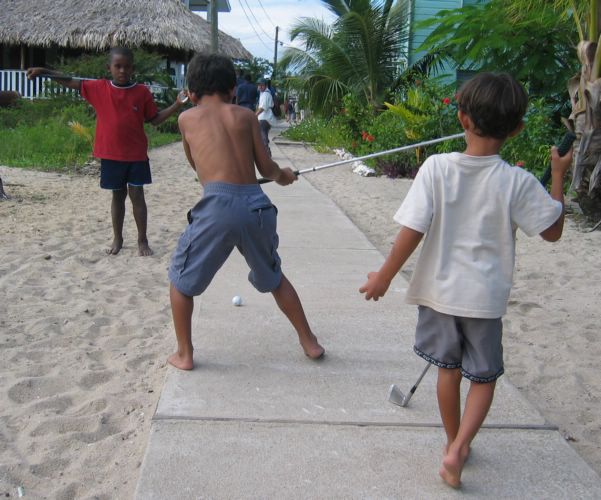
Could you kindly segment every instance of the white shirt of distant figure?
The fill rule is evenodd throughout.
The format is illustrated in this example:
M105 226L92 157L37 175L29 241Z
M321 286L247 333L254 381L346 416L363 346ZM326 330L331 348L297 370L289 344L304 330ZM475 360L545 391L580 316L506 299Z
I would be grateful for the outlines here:
M272 110L274 104L272 95L268 89L266 89L260 93L259 100L258 108L260 108L264 111L258 114L258 120L264 120L268 122L272 125L276 123L276 120Z

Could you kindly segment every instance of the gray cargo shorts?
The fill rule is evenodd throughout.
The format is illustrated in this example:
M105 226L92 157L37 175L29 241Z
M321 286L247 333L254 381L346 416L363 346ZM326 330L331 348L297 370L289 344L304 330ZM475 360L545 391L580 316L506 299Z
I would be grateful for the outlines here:
M493 319L461 317L444 314L425 306L418 306L418 321L416 329L414 350L416 354L438 367L450 369L460 369L463 376L473 382L484 383L492 382L499 378L504 372L502 340L502 318Z
M170 281L178 291L187 296L196 296L204 292L217 272L225 262L235 247L241 252L250 268L248 279L259 292L271 292L279 286L282 275L280 266L281 262L277 249L279 240L276 230L277 209L263 192L258 184L241 185L216 182L205 184L202 198L189 213L189 224L181 236L172 257L168 274Z

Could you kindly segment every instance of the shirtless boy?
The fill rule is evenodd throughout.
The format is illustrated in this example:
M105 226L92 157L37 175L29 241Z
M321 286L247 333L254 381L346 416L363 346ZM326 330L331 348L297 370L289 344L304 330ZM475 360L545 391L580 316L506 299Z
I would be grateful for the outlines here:
M250 268L249 281L260 293L272 292L277 304L293 325L305 354L310 358L317 359L323 356L324 350L311 330L296 291L282 272L277 252L276 209L257 183L255 165L262 176L273 180L284 187L297 179L291 168L280 168L270 157L262 141L258 120L250 109L231 104L236 84L236 77L233 63L223 56L198 54L190 62L187 75L190 100L195 106L180 115L179 124L185 153L203 188L203 197L190 212L190 223L180 238L169 268L171 306L178 348L167 360L175 367L186 370L193 369L193 352L191 322L195 296L202 294L235 247L243 254Z

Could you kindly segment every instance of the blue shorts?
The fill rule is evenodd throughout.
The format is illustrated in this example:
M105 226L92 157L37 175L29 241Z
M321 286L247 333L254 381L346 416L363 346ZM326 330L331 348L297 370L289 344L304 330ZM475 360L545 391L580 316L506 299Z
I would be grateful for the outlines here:
M216 182L205 184L203 198L189 213L190 222L181 236L172 257L168 275L173 286L184 295L193 296L200 295L208 286L217 272L225 262L235 247L241 252L250 268L249 281L260 292L271 292L279 286L282 275L280 265L281 261L277 251L279 241L276 229L277 209L263 192L258 184L240 185Z
M150 165L148 160L132 162L128 162L104 159L101 159L101 172L100 185L102 189L117 190L125 189L127 185L136 186L141 186L152 183Z
M493 382L504 373L502 339L502 322L501 318L490 319L461 317L444 314L425 306L418 306L418 321L416 329L414 352L431 363L442 368L453 369L460 369L463 376L473 382L484 383Z

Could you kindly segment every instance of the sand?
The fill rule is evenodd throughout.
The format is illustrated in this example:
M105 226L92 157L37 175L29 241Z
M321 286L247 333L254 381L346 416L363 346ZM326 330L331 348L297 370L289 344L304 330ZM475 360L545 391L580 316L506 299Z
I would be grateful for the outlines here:
M153 414L167 369L165 359L175 346L168 299L167 266L176 240L185 225L185 211L196 202L201 190L183 156L179 143L151 151L154 184L145 190L149 213L149 240L155 256L137 257L136 234L129 201L125 221L125 245L118 257L104 254L111 240L110 193L100 190L95 175L71 176L0 167L0 174L12 199L0 202L0 464L0 497L17 497L17 487L22 487L26 498L64 498L127 499L133 496ZM601 343L597 340L601 289L601 231L587 233L576 215L568 218L564 238L554 245L519 234L515 285L505 323L506 375L540 410L549 423L556 424L581 456L601 474L601 413L599 365ZM359 177L345 165L305 176L313 185L333 199L382 253L386 254L399 229L391 219L410 184L409 180ZM337 160L333 155L319 154L304 146L280 146L283 152L298 169ZM365 277L357 276L357 289Z

